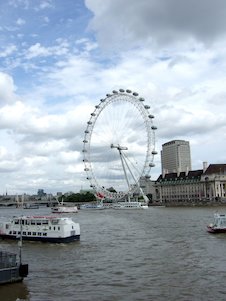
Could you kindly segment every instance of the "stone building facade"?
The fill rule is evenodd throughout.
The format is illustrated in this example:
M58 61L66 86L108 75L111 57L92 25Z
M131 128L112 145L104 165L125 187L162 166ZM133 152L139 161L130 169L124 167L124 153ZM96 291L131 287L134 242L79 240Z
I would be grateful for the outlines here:
M194 204L214 202L226 202L226 164L210 164L207 168L206 163L203 169L184 172L171 173L160 175L155 183L156 199L157 202L165 204Z

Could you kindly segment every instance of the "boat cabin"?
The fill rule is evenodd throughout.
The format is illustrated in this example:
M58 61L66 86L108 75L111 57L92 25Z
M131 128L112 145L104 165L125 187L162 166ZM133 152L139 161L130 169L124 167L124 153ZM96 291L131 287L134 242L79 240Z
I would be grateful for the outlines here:
M213 227L222 228L226 228L226 215L224 214L214 214Z

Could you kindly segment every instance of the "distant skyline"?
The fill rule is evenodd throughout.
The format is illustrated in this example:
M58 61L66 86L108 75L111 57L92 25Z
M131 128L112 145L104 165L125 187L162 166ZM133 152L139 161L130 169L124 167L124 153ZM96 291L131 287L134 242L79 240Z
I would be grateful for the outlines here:
M226 94L225 87L226 73L226 2L222 0L190 0L105 0L16 0L4 1L0 0L0 185L0 194L36 193L38 189L44 189L46 193L76 191L89 188L82 160L82 143L86 124L92 111L101 98L114 89L128 88L141 94L151 107L150 111L155 115L157 155L151 177L154 181L161 173L161 165L160 152L163 144L171 140L180 139L190 141L192 169L201 169L204 161L211 163L226 163Z

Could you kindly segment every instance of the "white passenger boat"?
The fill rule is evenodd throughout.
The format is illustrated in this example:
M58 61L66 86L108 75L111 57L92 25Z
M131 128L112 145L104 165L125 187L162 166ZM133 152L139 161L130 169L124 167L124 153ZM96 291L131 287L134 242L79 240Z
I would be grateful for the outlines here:
M48 216L24 216L20 217L14 217L8 221L0 221L0 237L4 239L19 239L22 233L22 240L37 241L49 242L58 243L62 243L74 241L80 239L80 227L79 223L75 223L72 219L68 217Z
M60 206L53 207L51 208L51 212L54 213L77 213L78 211L78 210L77 206L64 206L58 205Z
M105 209L104 205L102 204L104 203L88 203L80 205L80 209L89 209L100 210Z
M226 215L224 214L215 213L214 216L213 223L209 224L207 227L207 231L210 233L226 233Z
M51 208L51 212L54 213L77 213L78 211L78 210L77 206L68 206L70 205L65 206L63 200L63 198L61 202L58 201L58 205Z
M133 201L126 201L124 202L118 202L114 204L113 204L112 208L117 209L148 209L148 205L147 204L143 202Z

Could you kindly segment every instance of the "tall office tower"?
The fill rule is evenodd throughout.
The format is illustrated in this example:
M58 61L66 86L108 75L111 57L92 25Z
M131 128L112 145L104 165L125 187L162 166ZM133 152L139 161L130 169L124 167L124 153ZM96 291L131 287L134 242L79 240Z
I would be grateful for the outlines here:
M190 146L188 141L180 140L173 140L162 145L161 158L162 170L162 174L177 172L187 172L192 169L191 168L191 163Z

